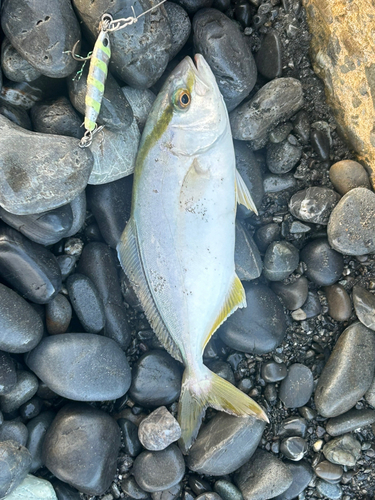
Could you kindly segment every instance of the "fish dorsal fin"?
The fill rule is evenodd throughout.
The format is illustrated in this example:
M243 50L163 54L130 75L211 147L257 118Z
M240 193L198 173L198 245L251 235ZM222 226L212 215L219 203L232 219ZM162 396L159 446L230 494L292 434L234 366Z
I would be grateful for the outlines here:
M173 340L168 331L163 320L158 311L153 298L146 278L141 259L138 243L137 230L133 217L131 217L127 224L125 229L117 246L118 257L122 266L132 285L137 296L140 301L146 316L152 328L165 349L178 361L182 362L180 351Z
M208 335L205 339L202 348L202 352L207 344L211 337L227 318L239 308L246 307L246 298L245 291L241 282L237 275L235 274L233 279L232 284L226 297L223 305Z
M236 170L236 177L235 181L236 185L236 200L238 204L241 204L258 215L258 212L254 202L250 193L246 185L237 169Z

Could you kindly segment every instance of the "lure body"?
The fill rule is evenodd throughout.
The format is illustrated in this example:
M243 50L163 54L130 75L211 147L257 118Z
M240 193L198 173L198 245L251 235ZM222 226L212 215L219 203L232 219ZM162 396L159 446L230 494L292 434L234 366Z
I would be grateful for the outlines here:
M108 72L108 66L111 55L110 42L108 32L102 30L99 34L91 56L88 76L87 81L87 90L85 100L85 111L84 126L87 131L92 132L96 129L96 121L99 114L104 93L106 80Z

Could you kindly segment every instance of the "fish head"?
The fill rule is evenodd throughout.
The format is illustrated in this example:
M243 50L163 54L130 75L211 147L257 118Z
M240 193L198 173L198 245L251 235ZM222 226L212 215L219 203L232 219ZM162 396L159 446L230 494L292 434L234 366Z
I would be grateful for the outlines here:
M155 102L146 125L146 133L154 133L162 126L165 137L165 141L171 153L178 155L192 156L208 150L230 127L227 110L222 96L219 90L214 74L202 55L196 54L194 63L190 56L183 59L172 72L164 84Z

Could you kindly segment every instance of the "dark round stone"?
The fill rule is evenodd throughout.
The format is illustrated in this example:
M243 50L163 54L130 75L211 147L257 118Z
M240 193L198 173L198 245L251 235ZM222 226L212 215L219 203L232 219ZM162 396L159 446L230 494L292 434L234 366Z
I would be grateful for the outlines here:
M24 480L30 469L31 463L31 456L29 451L25 447L20 445L14 441L8 440L9 441L0 442L0 461L1 465L0 484L0 497L3 498L11 493Z
M330 167L329 173L330 179L336 190L342 195L344 195L352 189L359 187L364 187L370 189L369 177L364 167L358 162L351 160L344 160L337 162Z
M281 281L289 276L297 267L299 263L299 252L294 245L286 241L277 241L270 244L266 251L264 258L264 266L263 273L265 277L271 281Z
M295 363L289 367L288 375L283 380L280 385L279 396L287 408L297 408L305 405L311 397L313 390L313 376L311 370L306 366L299 363Z
M305 110L300 110L292 119L294 132L297 134L300 141L304 145L308 143L310 138L310 127L309 116Z
M249 45L237 25L224 14L214 9L203 9L195 15L193 21L193 36L195 51L203 55L217 79L218 85L229 111L233 109L246 98L254 86L257 78L257 71L254 59ZM232 51L235 45L236 51Z
M270 80L281 77L282 73L282 46L280 38L276 31L273 30L268 32L262 41L259 50L256 55L255 59L258 70L263 76Z
M331 189L324 187L313 186L298 192L292 196L289 202L289 209L291 214L295 217L303 221L318 224L327 225L332 211L339 201L340 195Z
M292 188L296 187L296 180L292 174L278 175L280 174L266 174L263 179L263 187L265 193L271 193L283 191Z
M54 480L53 483L53 488L56 494L57 498L57 500L81 500L81 497L78 491L74 488L63 482L58 480Z
M93 282L86 276L76 273L69 276L66 282L66 284L72 306L81 324L86 332L98 333L104 328L105 322L105 314L102 300Z
M281 424L279 428L278 435L282 438L293 436L299 436L304 438L306 436L307 426L307 421L303 418L293 416L284 420Z
M166 11L168 15L169 23L172 35L172 46L170 51L169 60L172 60L180 51L187 41L190 35L191 31L191 24L188 13L186 11L182 6L168 0L164 5ZM130 103L132 107L134 113L134 109L132 103Z
M221 338L226 344L236 350L257 354L263 354L272 351L276 346L280 344L285 334L286 328L286 322L283 308L277 296L267 287L263 285L244 284L247 302L247 307L238 310L225 321L218 331Z
M352 307L350 298L348 294L342 285L338 284L334 284L330 286L325 288L325 292L327 300L329 310L329 314L334 320L339 321L346 321L350 318L352 311Z
M118 421L118 425L119 425L122 433L125 452L131 456L136 457L141 452L143 448L141 443L138 437L138 427L134 423L129 420L125 418L120 418Z
M164 450L160 451L143 451L136 459L133 466L133 471L134 477L139 486L145 491L150 492L162 491L170 488L180 482L184 475L185 471L185 463L182 453L176 445L173 444Z
M274 500L292 500L296 498L299 494L303 492L313 478L314 474L313 470L309 464L309 463L304 460L297 462L284 461L289 469L291 473L293 478L292 483L288 489L282 494L277 496Z
M31 109L31 114L34 130L37 132L48 134L54 134L70 136L79 139L83 136L84 130L81 126L82 124L82 120L78 115L69 101L64 95L54 100L50 101L43 101L35 104Z
M20 406L19 411L21 418L25 421L29 420L37 416L40 412L42 408L43 404L43 403L42 399L35 395L25 403L24 404Z
M268 361L262 365L261 375L264 380L269 383L278 382L284 379L287 375L287 366L283 363L277 363L273 361Z
M263 253L267 250L268 246L273 242L279 240L280 234L280 226L275 223L270 223L260 227L255 233L254 239L260 251Z
M241 281L250 281L259 277L262 273L263 265L259 251L250 233L244 225L238 220L236 221L235 244L235 269L237 275Z
M11 44L7 38L5 38L1 47L1 67L6 78L15 82L31 82L41 76L41 73L22 57L16 49Z
M198 11L202 9L211 7L213 2L213 0L179 0L175 3L177 3L183 7L189 14L193 14Z
M14 441L20 445L26 446L28 438L28 429L25 424L16 420L8 420L1 423L0 428L0 442L11 440Z
M8 353L0 351L0 395L5 394L11 390L12 390L15 385L17 381L17 377L16 372L15 363Z
M353 287L352 296L353 294L353 302L356 314L361 323L372 330L375 330L375 296L368 291L364 288L357 285Z
M211 371L212 371L221 377L228 381L234 385L235 385L235 379L231 366L227 363L223 361L217 360L212 362L208 365Z
M235 486L229 481L222 479L220 479L214 483L214 491L219 494L222 499L225 500L242 500L242 495L239 489Z
M63 295L60 292L53 300L46 305L46 324L48 333L52 335L57 334L61 334L66 332L69 326L72 316L72 308L67 298Z
M340 481L343 475L343 469L340 465L331 463L328 460L324 460L317 465L314 469L317 476L327 481L333 482Z
M117 464L117 458L121 442L120 430L115 420L105 412L82 403L69 403L60 410L47 431L43 445L42 460L48 469L58 478L76 488L80 491L89 495L102 495L109 487L114 478Z
M212 490L209 482L203 479L196 475L189 475L188 483L193 492L197 495L201 495L203 493L208 492Z
M105 401L115 399L124 395L130 386L130 368L125 354L117 343L106 337L89 333L67 333L44 338L40 344L26 357L26 363L53 391L62 396L77 401Z
M252 9L248 1L246 0L241 0L235 4L234 15L235 15L235 19L241 24L242 28L246 29L245 28L250 26L252 19Z
M340 278L344 269L344 261L342 256L337 252L331 248L326 238L318 238L309 242L301 251L300 258L307 266L306 277L319 286L327 286L336 283Z
M333 500L340 500L342 497L342 487L338 484L333 484L330 482L325 481L319 478L316 482L316 489L319 494L326 498Z
M36 376L32 373L28 371L19 370L21 371L17 371L17 382L10 391L0 397L0 409L5 413L10 413L19 408L23 404L32 398L37 391L38 387L38 380Z
M65 255L61 255L57 256L57 260L61 273L62 277L62 281L66 281L64 280L73 272L75 265L77 261L77 257L71 255L63 254Z
M361 410L353 409L345 413L330 419L327 423L326 428L327 433L332 436L338 436L372 424L375 422L375 411L371 409L365 409Z
M179 396L181 387L181 369L179 363L172 358L167 352L160 350L153 350L146 353L133 365L132 378L132 383L129 392L131 399L143 407L148 408L158 407L163 405L166 406L177 400Z
M267 147L266 160L268 169L273 173L278 174L283 174L288 172L293 169L300 159L302 154L302 148L294 136L289 135L288 138L278 143L269 143Z
M330 140L327 134L322 130L314 129L311 130L310 137L310 142L318 156L321 161L325 161L329 160L330 150Z
M309 319L314 317L321 313L322 308L321 305L318 294L314 291L309 291L307 297L307 298L301 309L304 315L304 319Z
M298 461L302 459L307 451L308 447L307 442L301 437L297 436L293 436L285 439L281 442L280 447L280 452L287 458L294 461Z
M41 413L37 416L30 420L27 424L28 436L26 445L32 456L32 461L30 471L31 473L36 472L39 468L43 466L42 455L42 450L43 444L45 437L47 431L55 417L55 413L51 411L46 411Z
M0 113L8 119L17 125L27 130L32 130L32 123L27 111L18 106L14 106L7 102L2 100L0 103Z
M286 307L290 310L295 310L301 307L306 301L308 294L308 283L307 279L303 275L295 281L291 283L285 284L281 282L276 282L272 283L271 288L278 296Z
M130 498L136 500L148 500L150 496L149 497L149 493L145 492L137 483L134 478L131 476L126 478L121 481L121 488L123 492L126 496L126 498Z

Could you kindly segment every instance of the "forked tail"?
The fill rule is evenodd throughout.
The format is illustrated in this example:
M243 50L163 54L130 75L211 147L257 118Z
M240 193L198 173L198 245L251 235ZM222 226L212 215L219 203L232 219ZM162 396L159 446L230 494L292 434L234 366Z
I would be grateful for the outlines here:
M267 415L257 403L230 383L224 379L212 372L204 366L204 364L198 378L196 373L186 369L183 376L182 386L179 404L178 418L182 433L179 443L183 452L186 453L194 441L198 433L206 408L211 407L238 416L244 416L249 415L265 421L269 422Z

